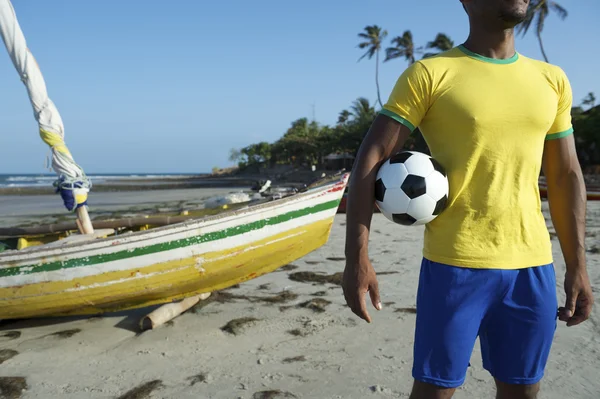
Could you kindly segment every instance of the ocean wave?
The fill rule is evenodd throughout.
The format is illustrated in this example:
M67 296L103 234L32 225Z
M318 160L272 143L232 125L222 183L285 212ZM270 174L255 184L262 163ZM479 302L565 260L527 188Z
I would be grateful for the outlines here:
M13 187L30 187L51 186L53 182L57 179L57 175L0 175L0 188ZM109 174L93 175L87 175L91 179L92 183L102 183L108 180L117 180L124 181L128 180L163 179L173 179L191 176L184 174L172 175L168 174L164 175L158 174L125 174L113 175Z

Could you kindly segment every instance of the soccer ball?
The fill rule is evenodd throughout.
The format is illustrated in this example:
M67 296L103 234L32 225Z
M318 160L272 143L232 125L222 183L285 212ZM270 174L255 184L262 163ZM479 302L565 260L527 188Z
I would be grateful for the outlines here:
M433 158L423 153L411 151L404 151L396 154L383 163L378 171L375 184L375 195L376 205L383 214L390 220L399 224L409 226L426 224L436 218L446 207L448 196L448 181L444 168Z

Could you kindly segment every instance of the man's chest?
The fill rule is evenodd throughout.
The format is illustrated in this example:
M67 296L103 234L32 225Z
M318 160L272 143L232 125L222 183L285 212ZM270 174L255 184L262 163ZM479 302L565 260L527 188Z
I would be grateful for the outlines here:
M455 137L461 137L477 140L499 140L503 138L542 139L549 130L557 114L558 96L555 89L541 76L536 75L502 74L494 74L483 71L469 72L465 71L440 84L434 93L430 107L422 123L423 129L434 134L449 132Z

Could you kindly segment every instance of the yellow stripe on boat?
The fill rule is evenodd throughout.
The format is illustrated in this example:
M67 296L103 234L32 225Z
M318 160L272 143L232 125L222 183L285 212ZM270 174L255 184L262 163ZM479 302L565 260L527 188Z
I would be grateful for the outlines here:
M131 271L118 271L76 279L66 282L61 281L32 284L20 287L0 288L1 307L0 318L29 317L43 315L53 315L66 314L71 309L77 309L76 314L86 314L120 310L170 302L194 293L212 292L268 273L322 246L327 240L333 220L327 219L281 233L250 244L222 251L208 253L199 257L161 263ZM140 292L140 281L144 288Z

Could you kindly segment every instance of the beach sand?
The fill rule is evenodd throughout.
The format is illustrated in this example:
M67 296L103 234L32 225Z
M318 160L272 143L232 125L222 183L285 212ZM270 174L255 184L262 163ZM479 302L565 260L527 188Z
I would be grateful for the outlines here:
M368 324L354 316L344 303L339 278L344 266L345 214L336 216L330 239L324 247L277 271L214 295L207 301L156 330L140 333L136 325L148 309L96 317L6 321L0 327L0 389L6 398L80 398L84 399L103 398L245 398L407 398L412 384L411 372L416 290L421 256L422 227L399 227L375 213L371 236L370 255L377 270L384 309L378 312L368 305L374 323ZM596 305L591 319L580 326L569 328L559 323L540 398L552 399L579 398L596 399L600 397L598 366L600 362L600 305ZM481 354L477 342L465 385L457 391L456 398L494 398L493 380L481 366ZM589 203L588 220L588 265L594 292L600 298L600 203ZM563 304L562 276L565 270L557 239L553 236L559 300ZM315 275L327 276L313 283Z

